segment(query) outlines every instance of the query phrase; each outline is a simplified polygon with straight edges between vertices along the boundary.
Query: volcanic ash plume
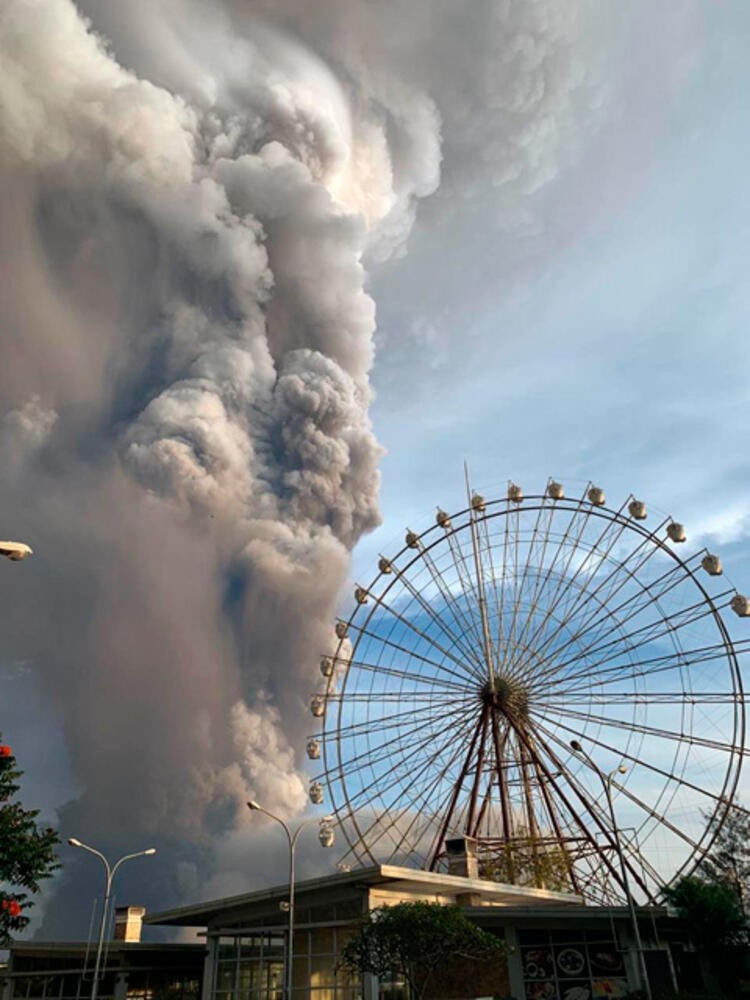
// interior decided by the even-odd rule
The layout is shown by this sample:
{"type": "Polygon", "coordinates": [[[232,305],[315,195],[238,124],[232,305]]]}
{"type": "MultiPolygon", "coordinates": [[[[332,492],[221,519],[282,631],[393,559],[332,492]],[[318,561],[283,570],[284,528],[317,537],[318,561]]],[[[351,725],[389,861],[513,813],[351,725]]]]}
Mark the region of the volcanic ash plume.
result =
{"type": "MultiPolygon", "coordinates": [[[[418,199],[434,192],[440,178],[441,118],[427,86],[429,72],[395,43],[400,32],[389,7],[379,25],[374,5],[322,3],[317,20],[291,2],[267,7],[263,23],[252,16],[253,5],[82,2],[90,22],[70,0],[6,0],[0,13],[0,260],[3,270],[0,450],[5,476],[5,527],[35,544],[34,570],[14,581],[13,617],[0,622],[8,655],[24,656],[64,722],[66,744],[82,795],[63,811],[65,832],[88,831],[105,843],[148,834],[204,846],[239,826],[250,792],[285,816],[304,809],[307,785],[297,766],[319,654],[331,648],[331,622],[353,544],[378,522],[378,447],[367,417],[375,306],[365,290],[364,252],[380,259],[403,251],[418,199]],[[358,24],[374,41],[366,59],[357,41],[358,24]]],[[[434,3],[415,4],[415,38],[429,43],[434,3]]],[[[548,58],[543,46],[530,52],[529,65],[548,58]]],[[[554,132],[548,96],[546,136],[554,132]]]]}
{"type": "MultiPolygon", "coordinates": [[[[231,828],[251,791],[285,815],[302,809],[306,792],[288,736],[301,737],[318,654],[331,644],[330,628],[351,545],[377,523],[378,447],[367,420],[374,312],[360,260],[368,235],[405,197],[392,192],[394,178],[383,127],[354,113],[331,73],[310,54],[265,30],[266,52],[227,35],[225,69],[214,55],[212,100],[194,103],[125,70],[72,4],[63,0],[24,0],[7,4],[2,15],[2,146],[10,326],[2,379],[4,398],[14,401],[3,423],[3,447],[12,466],[16,522],[61,569],[44,594],[51,603],[64,572],[81,603],[34,637],[37,667],[65,712],[74,769],[85,790],[70,819],[110,834],[122,824],[200,838],[220,821],[231,828]]],[[[14,626],[19,645],[30,621],[14,626]]]]}

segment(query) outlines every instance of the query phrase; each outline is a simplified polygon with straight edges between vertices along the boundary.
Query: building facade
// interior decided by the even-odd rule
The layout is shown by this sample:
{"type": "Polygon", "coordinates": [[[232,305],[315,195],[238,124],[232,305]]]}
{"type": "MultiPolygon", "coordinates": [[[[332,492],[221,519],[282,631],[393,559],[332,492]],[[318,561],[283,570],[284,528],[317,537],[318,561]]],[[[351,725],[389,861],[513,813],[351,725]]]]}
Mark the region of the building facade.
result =
{"type": "MultiPolygon", "coordinates": [[[[507,956],[488,967],[453,962],[441,969],[430,995],[443,998],[513,997],[517,1000],[587,1000],[594,997],[623,997],[637,988],[639,977],[628,908],[586,907],[576,895],[389,866],[376,866],[298,884],[293,955],[292,1000],[375,1000],[379,997],[398,1000],[406,996],[403,983],[351,982],[337,969],[340,953],[368,909],[418,900],[464,905],[468,916],[483,928],[506,939],[507,956]]],[[[148,923],[205,929],[207,950],[201,1000],[283,1000],[287,914],[282,910],[289,888],[281,887],[151,915],[148,923]]],[[[640,926],[653,979],[667,988],[674,985],[674,965],[663,927],[670,923],[664,910],[641,910],[640,926]]]]}
{"type": "MultiPolygon", "coordinates": [[[[513,998],[517,1000],[592,1000],[599,997],[622,998],[639,987],[639,965],[628,908],[588,906],[576,895],[502,884],[467,877],[386,866],[376,866],[297,883],[292,966],[292,1000],[406,1000],[406,987],[401,981],[351,980],[338,968],[342,950],[370,909],[418,900],[463,906],[472,921],[506,941],[506,955],[489,963],[468,963],[452,960],[438,970],[429,992],[433,1000],[467,1000],[471,998],[513,998]]],[[[113,941],[108,947],[99,993],[101,1000],[285,1000],[288,912],[288,885],[147,915],[146,924],[188,929],[205,938],[204,945],[143,944],[138,941],[113,941]]],[[[91,993],[92,954],[85,945],[28,943],[13,946],[2,988],[2,1000],[85,1000],[91,993]]],[[[661,908],[644,908],[637,913],[650,980],[655,993],[698,981],[696,961],[677,922],[661,908]]],[[[133,922],[124,916],[119,923],[125,936],[133,922]]]]}
{"type": "MultiPolygon", "coordinates": [[[[206,949],[203,945],[145,944],[138,942],[113,941],[108,944],[98,991],[99,1000],[199,1000],[201,990],[206,949]]],[[[59,943],[15,943],[10,951],[7,967],[0,972],[0,997],[4,1000],[86,1000],[91,995],[94,963],[93,947],[81,942],[59,943]]]]}

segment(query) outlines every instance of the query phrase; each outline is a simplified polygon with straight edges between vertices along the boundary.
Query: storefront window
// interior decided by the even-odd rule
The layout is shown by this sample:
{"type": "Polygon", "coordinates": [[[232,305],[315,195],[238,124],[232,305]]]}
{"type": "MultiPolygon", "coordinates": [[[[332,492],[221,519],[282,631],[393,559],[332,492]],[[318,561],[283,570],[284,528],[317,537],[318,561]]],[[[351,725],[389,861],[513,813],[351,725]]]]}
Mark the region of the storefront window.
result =
{"type": "Polygon", "coordinates": [[[612,937],[601,932],[573,931],[520,931],[519,936],[524,983],[525,1000],[592,1000],[596,998],[621,998],[629,994],[623,954],[612,937]]]}
{"type": "Polygon", "coordinates": [[[215,1000],[282,1000],[284,988],[284,965],[285,943],[282,935],[271,932],[238,937],[221,937],[217,949],[217,961],[213,993],[215,1000]]]}
{"type": "Polygon", "coordinates": [[[338,968],[339,956],[344,945],[350,938],[352,929],[344,927],[319,927],[295,931],[295,950],[293,990],[295,1000],[330,1000],[356,1000],[360,995],[357,983],[338,968]]]}

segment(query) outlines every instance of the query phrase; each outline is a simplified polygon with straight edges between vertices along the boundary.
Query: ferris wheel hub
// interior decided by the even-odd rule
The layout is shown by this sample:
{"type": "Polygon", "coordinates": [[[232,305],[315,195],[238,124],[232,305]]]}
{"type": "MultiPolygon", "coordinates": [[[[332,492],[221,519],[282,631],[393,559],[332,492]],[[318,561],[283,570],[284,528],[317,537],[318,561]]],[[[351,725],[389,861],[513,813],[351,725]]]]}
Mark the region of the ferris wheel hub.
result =
{"type": "Polygon", "coordinates": [[[488,681],[482,689],[481,697],[484,704],[496,710],[509,719],[522,719],[528,714],[529,694],[527,687],[517,679],[501,674],[496,674],[493,681],[488,681]]]}

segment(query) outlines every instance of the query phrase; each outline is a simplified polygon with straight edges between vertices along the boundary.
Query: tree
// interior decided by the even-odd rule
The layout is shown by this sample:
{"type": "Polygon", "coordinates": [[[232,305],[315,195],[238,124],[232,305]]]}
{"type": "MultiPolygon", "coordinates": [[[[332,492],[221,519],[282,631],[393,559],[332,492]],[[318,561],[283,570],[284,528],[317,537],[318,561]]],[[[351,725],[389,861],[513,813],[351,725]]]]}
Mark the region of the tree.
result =
{"type": "Polygon", "coordinates": [[[739,979],[745,975],[745,959],[748,936],[746,919],[738,896],[734,888],[723,881],[711,881],[694,875],[681,878],[678,882],[663,889],[664,897],[676,910],[685,923],[695,946],[702,957],[704,976],[708,976],[708,984],[713,986],[712,979],[722,990],[722,995],[733,995],[739,979]]]}
{"type": "Polygon", "coordinates": [[[714,957],[718,957],[722,952],[745,943],[747,939],[747,923],[738,898],[733,888],[725,883],[709,881],[695,876],[682,877],[675,885],[663,888],[664,897],[677,911],[686,924],[696,947],[714,957]]]}
{"type": "Polygon", "coordinates": [[[453,959],[484,961],[505,954],[505,944],[496,937],[482,930],[472,923],[459,906],[425,902],[414,902],[382,907],[370,912],[357,933],[345,946],[339,965],[350,974],[373,974],[382,980],[399,974],[407,981],[412,1000],[420,1000],[425,996],[433,975],[440,965],[453,959]]]}
{"type": "Polygon", "coordinates": [[[500,848],[494,857],[480,862],[480,877],[491,881],[568,892],[572,889],[570,856],[565,848],[548,837],[531,835],[526,828],[521,828],[517,838],[505,848],[500,848]]]}
{"type": "Polygon", "coordinates": [[[709,814],[704,814],[704,818],[708,821],[711,832],[719,828],[710,853],[701,863],[700,872],[708,881],[725,883],[731,887],[739,898],[741,906],[744,912],[750,881],[750,814],[740,805],[731,805],[721,824],[709,814]]]}
{"type": "Polygon", "coordinates": [[[11,748],[0,741],[0,947],[10,943],[12,932],[22,930],[30,920],[24,913],[34,905],[30,896],[39,892],[42,880],[49,877],[59,866],[53,849],[60,842],[57,832],[51,828],[40,828],[35,821],[39,810],[27,810],[14,798],[21,787],[19,781],[23,773],[17,767],[11,748]]]}

